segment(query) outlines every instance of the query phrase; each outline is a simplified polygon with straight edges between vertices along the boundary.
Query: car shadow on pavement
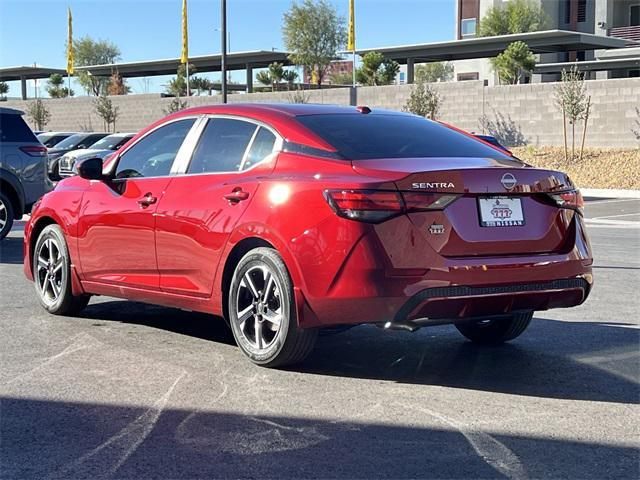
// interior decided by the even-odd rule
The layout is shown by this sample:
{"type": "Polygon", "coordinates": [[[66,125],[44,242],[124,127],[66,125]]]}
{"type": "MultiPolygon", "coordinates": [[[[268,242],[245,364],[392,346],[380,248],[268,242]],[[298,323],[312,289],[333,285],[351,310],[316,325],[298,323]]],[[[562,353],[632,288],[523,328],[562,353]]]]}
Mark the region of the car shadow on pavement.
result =
{"type": "MultiPolygon", "coordinates": [[[[124,300],[107,300],[96,302],[92,301],[86,309],[82,311],[81,317],[88,319],[106,322],[118,322],[139,325],[171,332],[192,337],[224,344],[235,345],[233,336],[224,319],[203,313],[191,312],[165,307],[124,300]]],[[[102,324],[94,322],[94,326],[102,324]]]]}
{"type": "Polygon", "coordinates": [[[571,322],[536,318],[522,336],[508,344],[497,346],[479,346],[465,340],[453,326],[426,328],[414,333],[382,331],[373,326],[361,326],[341,334],[321,338],[311,356],[295,370],[322,375],[373,379],[406,383],[437,385],[447,387],[551,398],[627,403],[637,403],[640,396],[640,331],[627,324],[588,322],[571,322]]]}
{"type": "Polygon", "coordinates": [[[637,450],[629,446],[541,437],[498,434],[476,430],[465,425],[450,426],[425,413],[407,411],[402,424],[343,421],[270,415],[225,413],[213,411],[131,406],[5,397],[1,399],[3,411],[3,436],[12,440],[0,443],[4,478],[400,478],[574,478],[589,479],[637,477],[637,450]],[[417,417],[437,427],[409,426],[417,417]]]}

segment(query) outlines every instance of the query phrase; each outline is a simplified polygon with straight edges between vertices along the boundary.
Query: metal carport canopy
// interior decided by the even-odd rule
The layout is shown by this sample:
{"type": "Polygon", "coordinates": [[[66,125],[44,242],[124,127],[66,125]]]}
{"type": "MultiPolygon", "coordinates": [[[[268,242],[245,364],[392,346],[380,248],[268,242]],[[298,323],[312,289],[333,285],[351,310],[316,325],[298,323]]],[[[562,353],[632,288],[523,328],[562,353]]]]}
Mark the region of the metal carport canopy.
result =
{"type": "Polygon", "coordinates": [[[21,96],[23,100],[27,100],[27,86],[26,81],[32,79],[41,79],[48,78],[53,74],[66,75],[66,70],[61,69],[33,66],[16,66],[12,67],[6,67],[0,68],[0,81],[21,81],[21,96]]]}
{"type": "Polygon", "coordinates": [[[390,47],[363,49],[355,50],[358,54],[363,55],[369,52],[376,51],[402,64],[411,63],[446,61],[494,57],[503,52],[509,44],[519,40],[527,44],[533,53],[543,53],[620,48],[637,45],[634,41],[579,32],[560,30],[543,31],[487,37],[479,37],[450,41],[390,47]]]}
{"type": "MultiPolygon", "coordinates": [[[[175,75],[177,70],[181,63],[179,58],[166,59],[87,66],[79,66],[74,69],[78,72],[87,71],[96,76],[109,76],[116,71],[123,77],[137,77],[167,75],[175,75]]],[[[235,52],[227,54],[226,61],[226,70],[243,70],[247,68],[263,68],[274,62],[290,65],[287,52],[258,50],[260,51],[235,52]]],[[[221,70],[221,54],[194,56],[189,58],[190,65],[194,65],[198,72],[215,72],[221,70]]]]}

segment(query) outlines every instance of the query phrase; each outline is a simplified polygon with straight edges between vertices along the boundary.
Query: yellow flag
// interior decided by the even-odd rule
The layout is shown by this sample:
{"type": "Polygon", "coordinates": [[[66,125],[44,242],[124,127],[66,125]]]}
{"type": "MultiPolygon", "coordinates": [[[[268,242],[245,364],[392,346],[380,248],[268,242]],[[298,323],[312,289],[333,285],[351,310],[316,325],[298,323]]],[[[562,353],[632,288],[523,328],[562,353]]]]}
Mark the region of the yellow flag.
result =
{"type": "Polygon", "coordinates": [[[183,0],[182,13],[182,48],[181,63],[186,64],[188,61],[188,30],[187,7],[187,0],[183,0]]]}
{"type": "Polygon", "coordinates": [[[349,5],[349,21],[348,40],[347,51],[355,51],[355,15],[354,0],[349,0],[350,4],[349,5]]]}
{"type": "Polygon", "coordinates": [[[73,75],[74,71],[74,63],[73,46],[72,23],[72,15],[70,7],[68,9],[68,27],[67,62],[67,66],[66,70],[69,75],[73,75]]]}

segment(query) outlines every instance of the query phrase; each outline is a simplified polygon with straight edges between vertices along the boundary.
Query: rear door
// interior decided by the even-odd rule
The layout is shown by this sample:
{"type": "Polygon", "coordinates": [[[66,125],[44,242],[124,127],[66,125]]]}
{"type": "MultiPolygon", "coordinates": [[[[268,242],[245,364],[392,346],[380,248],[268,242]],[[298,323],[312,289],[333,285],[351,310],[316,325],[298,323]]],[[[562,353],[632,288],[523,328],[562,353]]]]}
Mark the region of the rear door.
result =
{"type": "Polygon", "coordinates": [[[126,150],[117,161],[112,180],[91,182],[83,197],[78,230],[78,243],[83,280],[98,283],[155,290],[159,290],[159,279],[156,261],[155,240],[156,209],[171,179],[172,167],[177,158],[188,149],[186,138],[196,121],[196,117],[179,119],[163,125],[147,134],[126,150]]]}
{"type": "Polygon", "coordinates": [[[230,234],[258,188],[259,176],[264,175],[272,168],[274,155],[283,142],[276,133],[266,126],[242,119],[225,117],[211,117],[206,123],[192,157],[183,167],[184,174],[175,176],[158,206],[156,229],[156,245],[161,289],[167,292],[209,298],[221,254],[230,234]]]}

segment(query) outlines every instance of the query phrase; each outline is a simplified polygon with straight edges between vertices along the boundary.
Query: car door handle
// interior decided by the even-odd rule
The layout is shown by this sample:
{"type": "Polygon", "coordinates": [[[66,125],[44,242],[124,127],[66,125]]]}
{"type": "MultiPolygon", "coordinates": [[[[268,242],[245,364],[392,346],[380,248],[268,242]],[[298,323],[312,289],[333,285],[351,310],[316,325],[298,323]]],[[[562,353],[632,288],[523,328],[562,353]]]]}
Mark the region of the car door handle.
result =
{"type": "Polygon", "coordinates": [[[246,200],[249,198],[249,193],[244,191],[240,189],[236,190],[232,192],[224,195],[222,196],[227,200],[232,203],[236,203],[241,201],[246,200]]]}
{"type": "Polygon", "coordinates": [[[140,198],[137,202],[138,203],[140,207],[145,208],[157,202],[157,197],[154,197],[151,193],[147,193],[144,197],[140,198]]]}

